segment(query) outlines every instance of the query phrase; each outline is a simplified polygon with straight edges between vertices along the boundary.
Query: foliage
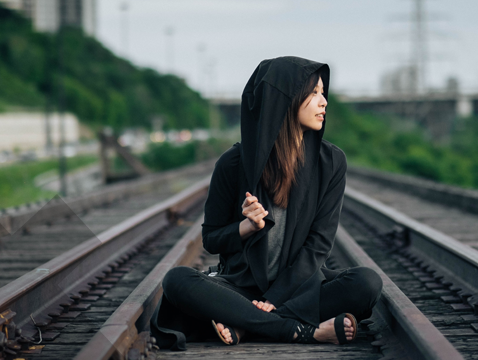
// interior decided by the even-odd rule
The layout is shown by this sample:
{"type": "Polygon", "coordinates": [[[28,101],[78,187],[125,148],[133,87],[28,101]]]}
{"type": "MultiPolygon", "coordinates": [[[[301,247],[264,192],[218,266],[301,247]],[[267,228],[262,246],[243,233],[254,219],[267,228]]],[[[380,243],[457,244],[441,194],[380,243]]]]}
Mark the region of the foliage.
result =
{"type": "Polygon", "coordinates": [[[337,101],[335,97],[331,94],[327,111],[326,138],[344,150],[351,164],[377,168],[389,171],[405,173],[437,181],[461,186],[478,188],[478,144],[476,140],[478,133],[478,119],[474,118],[466,119],[459,119],[448,145],[435,144],[427,138],[424,131],[417,127],[410,129],[400,124],[401,120],[370,114],[359,114],[353,111],[348,106],[337,101]]]}
{"type": "Polygon", "coordinates": [[[138,68],[127,61],[116,56],[95,39],[84,35],[80,29],[66,28],[58,34],[48,34],[36,33],[31,30],[31,23],[14,12],[0,6],[0,104],[28,106],[43,106],[48,102],[55,104],[63,99],[67,110],[77,115],[79,119],[93,127],[108,125],[117,130],[127,127],[150,127],[152,118],[160,116],[164,119],[164,129],[209,128],[209,107],[207,101],[185,84],[183,80],[173,75],[163,75],[151,69],[138,68]]]}
{"type": "Polygon", "coordinates": [[[2,99],[4,103],[12,103],[16,105],[31,106],[41,106],[44,102],[44,96],[31,84],[26,82],[12,74],[0,63],[0,80],[2,84],[8,84],[8,86],[4,86],[0,85],[0,99],[2,99]]]}
{"type": "MultiPolygon", "coordinates": [[[[48,160],[20,163],[0,167],[0,208],[5,208],[13,206],[17,206],[28,202],[32,202],[47,198],[53,197],[55,193],[50,191],[46,191],[35,187],[34,182],[35,177],[48,171],[58,169],[58,160],[52,159],[48,160]]],[[[98,161],[97,156],[86,155],[67,158],[67,169],[70,171],[93,163],[98,161]]]]}
{"type": "Polygon", "coordinates": [[[217,157],[227,150],[232,145],[229,140],[224,140],[212,138],[207,141],[194,141],[177,145],[169,143],[150,144],[147,152],[142,155],[142,159],[143,163],[153,170],[158,171],[166,170],[200,161],[201,161],[217,157]]]}

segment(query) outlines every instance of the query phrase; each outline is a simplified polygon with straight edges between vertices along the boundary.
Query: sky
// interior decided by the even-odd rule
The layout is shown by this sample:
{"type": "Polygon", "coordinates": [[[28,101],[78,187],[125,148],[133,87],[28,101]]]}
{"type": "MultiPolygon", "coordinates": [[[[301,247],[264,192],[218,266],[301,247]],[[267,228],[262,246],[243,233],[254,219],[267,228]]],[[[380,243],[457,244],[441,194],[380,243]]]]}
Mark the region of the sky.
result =
{"type": "MultiPolygon", "coordinates": [[[[261,60],[288,55],[298,56],[329,64],[331,68],[331,88],[333,92],[359,96],[379,94],[381,75],[409,64],[412,45],[411,18],[415,0],[97,0],[97,38],[115,53],[128,59],[137,66],[154,68],[162,73],[171,72],[183,78],[192,87],[207,96],[239,98],[248,79],[261,60]]],[[[448,77],[456,77],[463,92],[478,93],[478,0],[422,0],[427,14],[426,29],[428,57],[426,71],[427,86],[435,88],[443,88],[448,77]]]]}

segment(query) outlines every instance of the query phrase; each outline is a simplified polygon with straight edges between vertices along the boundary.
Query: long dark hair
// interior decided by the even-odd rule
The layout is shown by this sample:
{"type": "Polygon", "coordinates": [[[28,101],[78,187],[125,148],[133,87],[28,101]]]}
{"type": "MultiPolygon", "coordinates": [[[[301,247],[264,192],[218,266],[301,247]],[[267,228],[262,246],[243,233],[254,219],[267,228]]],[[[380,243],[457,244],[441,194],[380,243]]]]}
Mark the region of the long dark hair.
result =
{"type": "Polygon", "coordinates": [[[301,105],[314,90],[321,76],[320,70],[310,75],[302,87],[292,100],[291,104],[288,109],[277,138],[274,144],[265,167],[263,171],[261,181],[271,196],[274,203],[282,208],[286,208],[289,201],[290,190],[292,185],[296,183],[296,173],[299,167],[304,164],[305,156],[304,145],[302,139],[302,129],[298,119],[298,112],[301,105]]]}

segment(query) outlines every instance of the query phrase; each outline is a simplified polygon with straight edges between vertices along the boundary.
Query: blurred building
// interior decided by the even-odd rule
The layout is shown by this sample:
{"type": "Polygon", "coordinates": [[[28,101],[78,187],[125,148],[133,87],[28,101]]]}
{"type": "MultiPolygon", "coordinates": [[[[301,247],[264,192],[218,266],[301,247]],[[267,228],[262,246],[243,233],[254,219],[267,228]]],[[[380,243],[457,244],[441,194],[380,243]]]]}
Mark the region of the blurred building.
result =
{"type": "Polygon", "coordinates": [[[96,26],[96,0],[0,0],[0,3],[6,7],[20,12],[26,17],[31,19],[35,30],[43,32],[56,32],[62,25],[78,27],[83,29],[85,33],[91,36],[95,36],[96,26]]]}
{"type": "MultiPolygon", "coordinates": [[[[50,114],[48,122],[44,113],[24,112],[12,112],[10,113],[0,113],[0,127],[2,130],[0,133],[0,151],[29,150],[43,150],[49,145],[58,146],[60,139],[60,117],[58,113],[50,114]]],[[[64,115],[65,137],[66,143],[77,143],[81,135],[81,131],[79,122],[75,115],[67,113],[64,115]]]]}

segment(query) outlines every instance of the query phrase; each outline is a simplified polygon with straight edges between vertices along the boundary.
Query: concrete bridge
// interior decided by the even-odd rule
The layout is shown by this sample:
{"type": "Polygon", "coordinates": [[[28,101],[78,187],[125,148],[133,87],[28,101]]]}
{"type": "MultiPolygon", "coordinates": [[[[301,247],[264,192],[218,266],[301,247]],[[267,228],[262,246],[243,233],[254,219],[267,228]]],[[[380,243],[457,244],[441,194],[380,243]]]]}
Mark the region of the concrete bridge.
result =
{"type": "MultiPolygon", "coordinates": [[[[461,117],[478,116],[478,94],[469,95],[457,94],[448,94],[407,95],[392,95],[373,97],[355,97],[339,96],[340,101],[348,104],[354,109],[359,112],[368,112],[379,114],[393,115],[405,119],[411,120],[419,124],[428,130],[433,138],[439,140],[445,139],[453,128],[456,119],[461,117]]],[[[219,109],[225,117],[228,125],[237,125],[240,121],[240,98],[234,99],[227,99],[215,98],[211,100],[219,109]]]]}
{"type": "Polygon", "coordinates": [[[442,94],[406,95],[392,95],[373,97],[353,97],[339,96],[339,100],[350,105],[358,112],[368,112],[379,114],[393,115],[403,119],[412,120],[427,129],[432,137],[437,140],[446,138],[454,126],[456,118],[465,117],[478,116],[478,94],[471,95],[457,94],[442,94]]]}

